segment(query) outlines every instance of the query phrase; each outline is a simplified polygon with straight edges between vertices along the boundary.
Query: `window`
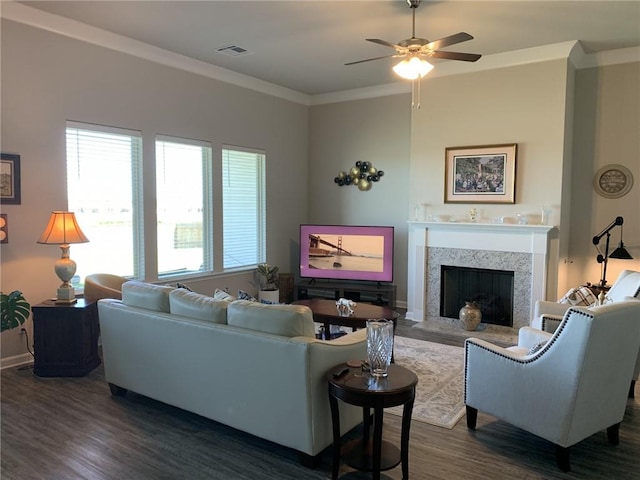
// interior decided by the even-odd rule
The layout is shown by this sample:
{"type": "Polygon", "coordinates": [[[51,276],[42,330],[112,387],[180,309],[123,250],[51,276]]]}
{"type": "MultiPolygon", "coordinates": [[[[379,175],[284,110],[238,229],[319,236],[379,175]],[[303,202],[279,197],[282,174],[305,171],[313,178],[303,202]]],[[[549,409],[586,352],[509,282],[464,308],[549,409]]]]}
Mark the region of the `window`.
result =
{"type": "Polygon", "coordinates": [[[263,152],[235,147],[224,147],[222,153],[223,217],[223,240],[224,244],[223,253],[223,263],[224,269],[231,269],[254,266],[265,261],[266,254],[265,207],[265,177],[264,172],[265,156],[263,152]]]}
{"type": "Polygon", "coordinates": [[[213,271],[212,258],[211,206],[211,147],[209,143],[157,136],[156,145],[157,246],[158,270],[159,278],[170,275],[213,271]]]}
{"type": "Polygon", "coordinates": [[[221,211],[223,230],[220,245],[214,245],[212,147],[208,142],[159,135],[155,137],[155,164],[143,172],[141,132],[74,122],[66,122],[68,210],[75,212],[80,226],[89,239],[89,243],[73,245],[71,256],[78,264],[74,285],[81,286],[85,275],[102,272],[151,281],[165,278],[253,268],[265,260],[265,156],[263,152],[239,147],[223,147],[221,177],[222,201],[218,207],[221,211]],[[148,198],[155,194],[155,213],[153,204],[143,205],[143,175],[148,198]],[[214,247],[223,260],[214,270],[214,247]],[[145,265],[145,261],[156,257],[157,261],[145,265]],[[143,225],[145,217],[150,224],[143,225]],[[155,167],[155,192],[153,181],[155,167]]]}
{"type": "Polygon", "coordinates": [[[75,212],[79,225],[89,239],[89,243],[73,245],[71,255],[78,265],[73,283],[77,285],[87,274],[105,272],[123,276],[140,277],[143,271],[143,258],[138,247],[142,242],[142,222],[139,210],[141,203],[140,173],[141,163],[141,132],[99,126],[67,122],[66,134],[68,210],[75,212]]]}

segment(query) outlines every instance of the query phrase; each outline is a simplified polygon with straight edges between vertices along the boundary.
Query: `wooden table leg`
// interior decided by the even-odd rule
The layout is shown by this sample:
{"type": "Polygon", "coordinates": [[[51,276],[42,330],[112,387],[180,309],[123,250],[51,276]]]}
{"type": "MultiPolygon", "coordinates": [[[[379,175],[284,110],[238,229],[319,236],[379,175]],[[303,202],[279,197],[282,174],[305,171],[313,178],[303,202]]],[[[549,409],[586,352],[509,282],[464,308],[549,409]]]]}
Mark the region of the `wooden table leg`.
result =
{"type": "Polygon", "coordinates": [[[403,411],[401,433],[401,454],[402,476],[402,480],[408,480],[409,476],[408,462],[409,448],[409,436],[412,412],[415,396],[415,394],[409,401],[404,404],[403,411]]]}
{"type": "Polygon", "coordinates": [[[337,480],[339,471],[341,443],[340,434],[340,421],[339,416],[338,401],[330,392],[329,395],[330,406],[332,422],[333,438],[333,455],[332,476],[332,480],[337,480]]]}
{"type": "Polygon", "coordinates": [[[383,412],[382,406],[376,406],[374,409],[374,433],[373,440],[372,463],[372,476],[373,480],[380,480],[381,470],[382,440],[383,412]]]}
{"type": "Polygon", "coordinates": [[[369,440],[370,436],[370,432],[371,416],[370,408],[366,407],[363,407],[363,443],[365,443],[366,444],[369,440]]]}

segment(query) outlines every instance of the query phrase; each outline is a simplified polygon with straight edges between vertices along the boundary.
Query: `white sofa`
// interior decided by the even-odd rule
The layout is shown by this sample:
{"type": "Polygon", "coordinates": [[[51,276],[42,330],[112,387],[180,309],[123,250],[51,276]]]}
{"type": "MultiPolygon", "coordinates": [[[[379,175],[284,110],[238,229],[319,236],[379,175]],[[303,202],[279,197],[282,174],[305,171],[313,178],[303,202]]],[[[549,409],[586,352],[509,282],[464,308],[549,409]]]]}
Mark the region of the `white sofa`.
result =
{"type": "MultiPolygon", "coordinates": [[[[184,290],[134,281],[123,284],[123,300],[102,299],[98,303],[105,377],[114,395],[123,395],[128,390],[186,410],[301,452],[303,463],[313,465],[316,458],[333,441],[326,376],[333,366],[349,360],[366,358],[366,330],[362,329],[331,341],[316,340],[312,312],[307,307],[288,305],[266,305],[243,300],[227,302],[184,290]]],[[[342,435],[363,421],[362,410],[342,404],[340,417],[342,435]]]]}

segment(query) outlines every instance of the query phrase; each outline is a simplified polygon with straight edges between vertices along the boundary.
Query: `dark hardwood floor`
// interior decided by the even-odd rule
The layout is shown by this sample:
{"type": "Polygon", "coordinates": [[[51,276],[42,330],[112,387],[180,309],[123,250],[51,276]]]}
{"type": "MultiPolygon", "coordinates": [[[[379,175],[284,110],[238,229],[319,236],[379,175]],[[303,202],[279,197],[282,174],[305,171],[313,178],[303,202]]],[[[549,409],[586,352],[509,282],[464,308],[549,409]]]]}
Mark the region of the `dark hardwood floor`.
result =
{"type": "MultiPolygon", "coordinates": [[[[36,378],[30,368],[16,367],[1,371],[1,478],[5,480],[72,479],[218,479],[222,480],[303,479],[330,479],[331,448],[322,453],[320,466],[315,471],[301,466],[295,452],[189,413],[132,393],[123,398],[111,396],[100,366],[84,378],[36,378]]],[[[463,418],[452,431],[413,421],[411,428],[409,469],[411,479],[640,479],[640,389],[636,386],[636,399],[630,399],[620,431],[620,446],[609,445],[604,430],[571,448],[572,472],[561,473],[555,465],[555,451],[552,444],[480,412],[477,431],[469,431],[463,418]]],[[[397,334],[461,346],[460,338],[446,338],[410,328],[412,323],[401,319],[397,334]]],[[[399,442],[401,418],[389,414],[384,417],[384,438],[394,443],[399,442]]],[[[399,467],[384,473],[384,479],[401,479],[401,471],[399,467]]],[[[348,478],[370,478],[365,474],[349,473],[348,478]]],[[[355,430],[347,436],[356,436],[355,430]]]]}

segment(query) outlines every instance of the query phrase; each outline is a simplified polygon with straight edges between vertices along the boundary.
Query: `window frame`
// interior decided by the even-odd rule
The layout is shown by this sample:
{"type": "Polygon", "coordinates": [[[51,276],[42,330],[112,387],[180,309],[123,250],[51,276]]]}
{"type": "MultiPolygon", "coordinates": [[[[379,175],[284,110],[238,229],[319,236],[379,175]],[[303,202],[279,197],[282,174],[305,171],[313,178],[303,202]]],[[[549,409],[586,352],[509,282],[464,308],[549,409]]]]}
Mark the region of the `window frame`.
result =
{"type": "Polygon", "coordinates": [[[156,223],[156,240],[155,251],[156,255],[155,276],[160,280],[187,279],[213,275],[215,271],[214,251],[213,202],[213,149],[212,142],[156,133],[154,137],[154,172],[155,176],[154,191],[156,199],[155,211],[156,223]],[[158,191],[157,186],[158,150],[157,152],[158,142],[162,142],[199,147],[203,149],[201,161],[202,171],[202,190],[203,194],[202,203],[203,210],[202,214],[203,262],[204,266],[202,270],[174,273],[161,273],[159,266],[158,231],[157,226],[158,219],[157,204],[158,191]]]}

